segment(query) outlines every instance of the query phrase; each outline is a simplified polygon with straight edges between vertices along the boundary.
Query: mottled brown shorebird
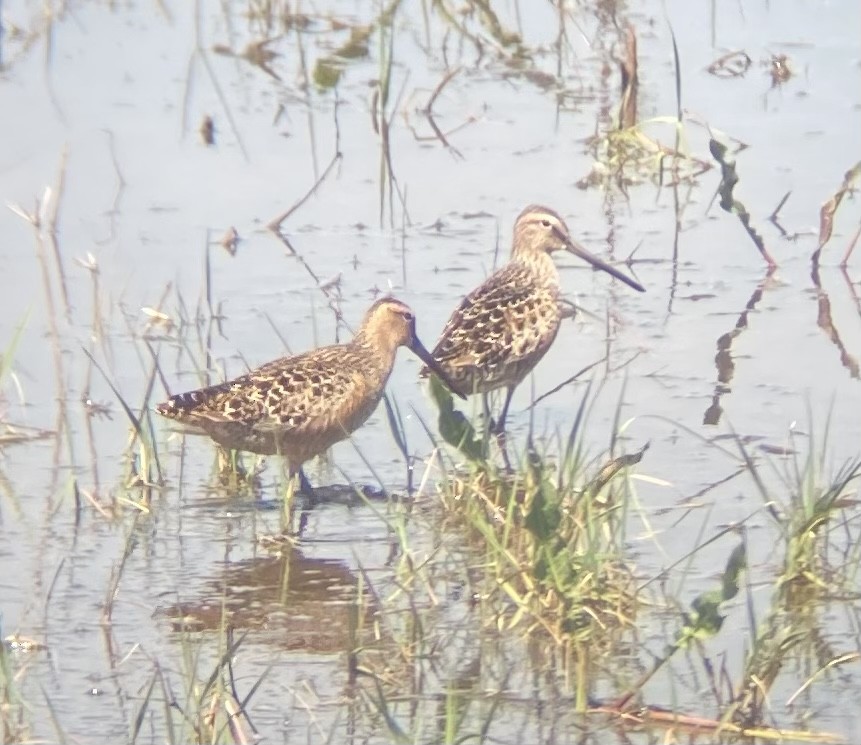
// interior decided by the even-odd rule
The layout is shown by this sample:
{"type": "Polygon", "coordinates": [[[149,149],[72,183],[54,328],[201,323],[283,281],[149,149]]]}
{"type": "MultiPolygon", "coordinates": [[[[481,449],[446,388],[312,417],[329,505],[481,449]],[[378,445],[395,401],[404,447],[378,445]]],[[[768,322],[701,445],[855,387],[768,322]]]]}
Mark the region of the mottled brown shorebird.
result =
{"type": "MultiPolygon", "coordinates": [[[[502,387],[507,389],[499,419],[493,425],[494,432],[501,435],[514,390],[546,353],[555,339],[561,322],[559,276],[551,254],[560,250],[567,250],[639,291],[645,291],[640,284],[593,255],[573,240],[563,219],[554,210],[538,205],[530,205],[523,210],[515,222],[512,250],[510,261],[466,296],[450,318],[432,354],[451,381],[449,387],[462,394],[486,393],[502,387]]],[[[426,366],[421,373],[429,373],[426,366]]]]}
{"type": "Polygon", "coordinates": [[[398,347],[407,346],[452,389],[456,390],[448,375],[434,360],[416,336],[414,314],[407,305],[391,297],[377,300],[367,312],[359,330],[349,343],[318,348],[301,354],[272,361],[231,381],[176,395],[156,407],[158,413],[206,433],[222,447],[268,455],[280,454],[286,459],[291,475],[299,474],[301,491],[313,493],[301,469],[302,464],[347,437],[364,423],[377,407],[392,369],[398,347]]]}

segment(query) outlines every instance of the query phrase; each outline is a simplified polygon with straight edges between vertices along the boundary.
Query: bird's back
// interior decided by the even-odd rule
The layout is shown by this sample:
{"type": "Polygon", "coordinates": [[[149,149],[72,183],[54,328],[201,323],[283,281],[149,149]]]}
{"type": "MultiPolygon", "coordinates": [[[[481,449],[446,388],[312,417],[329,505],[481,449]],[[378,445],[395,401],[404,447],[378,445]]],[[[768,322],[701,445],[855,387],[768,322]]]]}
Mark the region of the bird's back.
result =
{"type": "Polygon", "coordinates": [[[551,260],[547,257],[551,270],[537,271],[531,264],[512,260],[465,297],[448,322],[432,354],[464,394],[479,393],[519,383],[546,353],[556,336],[560,321],[558,279],[551,260]]]}

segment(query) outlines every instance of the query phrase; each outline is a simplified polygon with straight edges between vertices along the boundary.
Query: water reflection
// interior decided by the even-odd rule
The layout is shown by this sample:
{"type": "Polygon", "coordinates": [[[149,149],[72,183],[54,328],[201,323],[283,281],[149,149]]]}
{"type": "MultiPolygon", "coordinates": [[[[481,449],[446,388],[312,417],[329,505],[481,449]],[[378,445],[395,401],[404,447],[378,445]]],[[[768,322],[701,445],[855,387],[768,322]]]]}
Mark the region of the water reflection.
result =
{"type": "Polygon", "coordinates": [[[160,609],[159,614],[171,619],[174,630],[217,631],[226,628],[264,630],[259,639],[288,650],[321,653],[352,651],[356,644],[357,629],[368,625],[375,611],[374,602],[361,594],[357,577],[345,563],[335,560],[307,557],[300,548],[286,545],[281,555],[256,557],[225,565],[218,576],[209,582],[196,598],[160,609]]]}
{"type": "MultiPolygon", "coordinates": [[[[846,368],[853,379],[859,379],[859,366],[858,359],[849,353],[834,322],[831,309],[831,301],[829,295],[822,289],[818,264],[814,264],[811,273],[811,277],[817,292],[817,324],[829,340],[838,350],[841,365],[846,368]]],[[[852,284],[844,270],[843,274],[849,286],[850,293],[857,304],[857,299],[852,284]]]]}
{"type": "Polygon", "coordinates": [[[732,329],[718,337],[716,344],[717,348],[717,353],[715,357],[715,364],[717,372],[717,381],[711,404],[704,413],[703,421],[704,425],[718,425],[723,412],[720,402],[722,397],[731,390],[729,386],[735,371],[735,362],[732,353],[732,344],[748,327],[748,320],[750,315],[756,308],[762,298],[764,290],[772,278],[776,267],[770,267],[764,278],[758,285],[750,297],[732,329]]]}

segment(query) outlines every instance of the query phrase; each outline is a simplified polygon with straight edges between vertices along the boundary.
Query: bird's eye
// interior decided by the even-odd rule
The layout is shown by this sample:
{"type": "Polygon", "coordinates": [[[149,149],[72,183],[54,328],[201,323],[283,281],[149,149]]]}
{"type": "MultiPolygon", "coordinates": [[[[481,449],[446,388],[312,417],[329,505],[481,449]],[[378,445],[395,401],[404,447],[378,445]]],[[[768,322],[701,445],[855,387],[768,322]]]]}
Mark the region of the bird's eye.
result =
{"type": "Polygon", "coordinates": [[[544,219],[541,221],[541,225],[546,228],[547,228],[551,227],[551,223],[549,219],[544,219]]]}
{"type": "Polygon", "coordinates": [[[404,311],[403,313],[403,317],[406,321],[411,322],[413,321],[415,317],[413,313],[409,311],[404,311]]]}

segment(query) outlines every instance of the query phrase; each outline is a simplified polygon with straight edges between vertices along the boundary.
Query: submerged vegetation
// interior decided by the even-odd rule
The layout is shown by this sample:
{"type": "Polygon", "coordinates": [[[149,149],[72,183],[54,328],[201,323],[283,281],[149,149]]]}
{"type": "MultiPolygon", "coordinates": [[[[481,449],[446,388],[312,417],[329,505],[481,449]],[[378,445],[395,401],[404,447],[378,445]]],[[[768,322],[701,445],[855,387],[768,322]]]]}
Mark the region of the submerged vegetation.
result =
{"type": "MultiPolygon", "coordinates": [[[[523,2],[395,0],[331,11],[304,2],[252,2],[197,9],[180,23],[181,8],[158,2],[158,12],[194,36],[182,106],[182,131],[201,108],[197,155],[251,159],[264,105],[274,135],[254,166],[290,152],[289,180],[267,185],[278,197],[238,219],[237,186],[229,187],[233,225],[208,228],[201,267],[150,239],[149,223],[172,209],[148,201],[143,223],[130,222],[119,130],[106,139],[116,191],[103,222],[109,237],[80,236],[80,164],[63,149],[58,176],[34,204],[17,191],[7,211],[29,243],[39,294],[7,310],[0,356],[0,534],[6,571],[0,585],[0,742],[65,741],[241,743],[278,739],[368,743],[850,741],[855,713],[842,716],[840,696],[858,691],[861,542],[857,513],[861,454],[844,458],[852,437],[817,409],[807,414],[808,434],[793,424],[783,446],[717,426],[733,403],[735,426],[749,400],[731,396],[736,365],[769,359],[768,349],[738,351],[754,321],[764,323],[784,245],[805,239],[779,226],[790,186],[767,217],[749,185],[758,152],[733,137],[729,114],[719,129],[686,108],[693,75],[678,44],[679,23],[663,32],[617,3],[550,2],[539,11],[523,2]],[[318,467],[328,477],[311,506],[280,459],[220,450],[157,422],[152,406],[168,392],[224,381],[262,361],[241,356],[243,312],[289,351],[281,319],[264,310],[268,292],[300,320],[309,348],[348,335],[352,309],[396,282],[415,295],[420,328],[447,314],[463,296],[455,272],[472,262],[488,269],[499,257],[471,252],[472,220],[503,214],[499,192],[520,183],[558,193],[561,212],[576,194],[602,205],[607,248],[622,246],[617,221],[630,211],[646,214],[638,190],[673,214],[672,257],[637,259],[655,306],[630,308],[609,289],[605,319],[577,305],[578,317],[606,331],[593,346],[556,343],[564,382],[533,398],[503,437],[495,433],[488,406],[459,402],[433,377],[422,409],[393,386],[370,426],[318,467]],[[718,320],[715,387],[701,424],[690,425],[691,400],[702,398],[702,372],[667,374],[655,329],[725,292],[729,283],[679,276],[705,258],[679,256],[699,196],[716,200],[711,225],[755,246],[768,268],[739,313],[717,304],[694,321],[718,320]],[[482,193],[453,217],[449,206],[421,207],[437,221],[417,222],[415,173],[442,156],[446,187],[481,168],[482,193]],[[296,219],[343,184],[350,205],[381,228],[349,223],[349,252],[331,256],[326,232],[296,219]],[[660,38],[673,74],[641,73],[641,39],[660,38]],[[531,179],[524,163],[548,153],[565,166],[531,179]],[[274,244],[291,261],[284,277],[264,255],[274,244]],[[673,100],[670,110],[644,117],[643,86],[649,102],[673,100]],[[538,136],[509,143],[522,116],[538,136]],[[229,301],[219,278],[242,274],[229,301]],[[229,86],[214,57],[237,65],[229,86]],[[117,249],[151,251],[140,265],[117,249]],[[334,145],[327,166],[317,158],[328,136],[334,145]],[[128,259],[141,285],[116,269],[128,259]],[[342,471],[348,461],[372,486],[342,471]],[[474,97],[494,85],[491,105],[474,97]],[[496,168],[503,155],[523,168],[496,168]],[[283,193],[302,194],[284,211],[283,193]]],[[[843,239],[845,265],[861,231],[846,240],[840,220],[852,212],[861,165],[830,165],[826,182],[844,181],[793,218],[801,225],[820,221],[811,276],[816,338],[838,353],[830,369],[857,383],[859,365],[840,333],[819,273],[825,244],[843,239]]],[[[28,22],[15,3],[0,21],[0,70],[26,70],[35,48],[44,44],[48,100],[59,111],[51,66],[71,17],[86,28],[103,4],[85,1],[48,5],[28,22]]],[[[755,73],[750,53],[721,53],[701,72],[729,85],[755,73]]],[[[770,51],[770,93],[794,84],[793,60],[770,51]]],[[[342,229],[355,213],[336,205],[325,230],[342,229]]],[[[670,328],[692,350],[699,330],[670,328]]]]}

